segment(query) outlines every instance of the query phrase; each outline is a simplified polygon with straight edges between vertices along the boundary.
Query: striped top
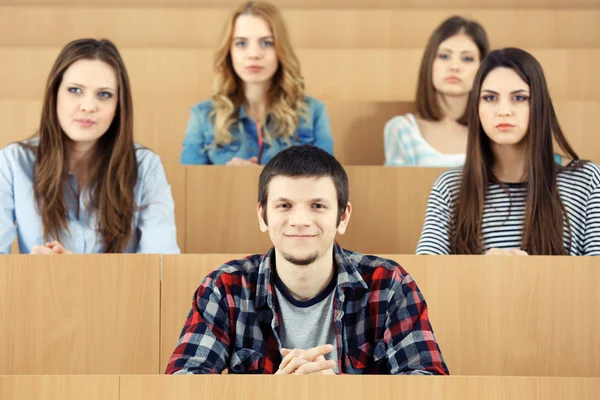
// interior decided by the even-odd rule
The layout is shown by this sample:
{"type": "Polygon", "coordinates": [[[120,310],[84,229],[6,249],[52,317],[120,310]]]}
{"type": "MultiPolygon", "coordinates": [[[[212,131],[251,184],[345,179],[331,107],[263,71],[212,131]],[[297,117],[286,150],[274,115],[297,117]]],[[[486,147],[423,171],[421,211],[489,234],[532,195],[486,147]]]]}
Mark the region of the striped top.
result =
{"type": "Polygon", "coordinates": [[[451,154],[445,154],[432,147],[423,137],[413,114],[408,113],[404,116],[397,116],[386,123],[384,130],[384,138],[385,166],[410,166],[433,167],[455,167],[462,166],[465,161],[465,153],[451,154]]]}
{"type": "MultiPolygon", "coordinates": [[[[558,190],[570,222],[572,237],[571,255],[600,255],[600,167],[592,162],[587,162],[576,168],[564,169],[557,173],[558,190]]],[[[500,248],[505,249],[520,248],[524,221],[527,188],[525,183],[504,184],[505,188],[497,183],[490,182],[484,203],[483,220],[483,244],[486,251],[492,248],[500,248]]],[[[451,217],[458,194],[462,175],[462,168],[455,168],[441,174],[434,184],[429,197],[424,224],[416,254],[450,254],[451,217]]],[[[564,245],[569,250],[569,234],[565,224],[564,245]]],[[[574,161],[568,165],[573,167],[574,161]]]]}

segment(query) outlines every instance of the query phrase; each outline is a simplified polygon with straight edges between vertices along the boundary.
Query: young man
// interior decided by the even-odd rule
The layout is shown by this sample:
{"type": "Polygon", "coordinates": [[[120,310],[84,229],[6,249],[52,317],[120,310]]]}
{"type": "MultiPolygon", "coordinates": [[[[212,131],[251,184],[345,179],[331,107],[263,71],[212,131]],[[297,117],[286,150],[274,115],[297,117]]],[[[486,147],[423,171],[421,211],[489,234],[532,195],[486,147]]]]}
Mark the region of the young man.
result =
{"type": "Polygon", "coordinates": [[[219,373],[227,369],[232,373],[303,374],[449,374],[429,322],[426,303],[414,280],[395,262],[342,249],[334,241],[336,233],[344,234],[351,216],[347,176],[343,168],[334,157],[315,147],[306,145],[292,147],[282,151],[266,164],[260,176],[257,212],[261,231],[268,232],[274,247],[264,255],[255,255],[223,265],[206,277],[195,294],[191,310],[176,348],[170,359],[166,373],[219,373]]]}

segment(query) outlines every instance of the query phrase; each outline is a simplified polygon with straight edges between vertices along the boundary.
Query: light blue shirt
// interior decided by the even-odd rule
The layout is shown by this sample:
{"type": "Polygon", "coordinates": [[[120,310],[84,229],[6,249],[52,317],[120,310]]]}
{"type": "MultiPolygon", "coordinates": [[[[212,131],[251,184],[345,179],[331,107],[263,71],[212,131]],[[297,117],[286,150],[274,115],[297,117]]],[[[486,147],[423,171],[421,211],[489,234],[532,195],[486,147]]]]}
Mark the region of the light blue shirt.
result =
{"type": "MultiPolygon", "coordinates": [[[[225,146],[218,146],[214,144],[215,136],[213,119],[210,115],[214,107],[212,99],[193,106],[187,128],[180,160],[182,164],[192,165],[215,164],[223,165],[235,157],[247,160],[259,156],[259,144],[257,131],[255,123],[246,113],[243,107],[239,108],[238,122],[233,124],[231,130],[233,142],[225,146]]],[[[322,149],[333,155],[333,141],[329,118],[324,104],[316,99],[306,96],[305,101],[309,109],[309,116],[308,120],[300,118],[298,127],[294,135],[288,140],[281,138],[274,138],[271,143],[264,142],[262,158],[260,164],[265,164],[278,152],[293,145],[311,144],[322,149]]]]}
{"type": "MultiPolygon", "coordinates": [[[[8,254],[12,243],[17,234],[20,252],[28,255],[35,245],[44,245],[43,226],[41,217],[38,213],[33,190],[33,169],[35,158],[34,152],[17,144],[11,144],[0,151],[0,254],[8,254]]],[[[177,243],[173,199],[163,166],[159,156],[148,149],[136,146],[139,176],[134,191],[135,204],[141,208],[133,214],[133,235],[124,252],[129,253],[180,253],[177,243]]],[[[103,253],[102,239],[96,227],[98,222],[96,213],[86,213],[88,195],[81,193],[78,199],[74,194],[67,196],[69,232],[63,232],[61,243],[67,250],[80,254],[103,253]]],[[[70,184],[77,189],[77,178],[73,175],[69,175],[70,184]]],[[[31,139],[28,143],[36,145],[37,139],[31,139]]]]}

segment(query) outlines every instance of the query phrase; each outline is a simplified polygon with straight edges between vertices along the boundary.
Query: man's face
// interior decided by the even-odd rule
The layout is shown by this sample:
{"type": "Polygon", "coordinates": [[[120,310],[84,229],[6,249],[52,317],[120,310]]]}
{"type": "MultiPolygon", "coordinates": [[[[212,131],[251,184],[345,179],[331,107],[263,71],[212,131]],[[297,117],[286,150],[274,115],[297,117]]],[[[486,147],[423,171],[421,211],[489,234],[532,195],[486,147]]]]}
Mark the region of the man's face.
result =
{"type": "Polygon", "coordinates": [[[295,265],[309,265],[324,257],[332,257],[332,248],[336,233],[344,234],[350,217],[351,208],[349,203],[346,208],[338,225],[338,208],[336,188],[331,177],[305,177],[295,178],[283,176],[276,176],[269,182],[267,203],[264,209],[258,204],[258,216],[262,232],[268,231],[277,255],[295,265]],[[267,217],[265,223],[264,212],[267,217]]]}

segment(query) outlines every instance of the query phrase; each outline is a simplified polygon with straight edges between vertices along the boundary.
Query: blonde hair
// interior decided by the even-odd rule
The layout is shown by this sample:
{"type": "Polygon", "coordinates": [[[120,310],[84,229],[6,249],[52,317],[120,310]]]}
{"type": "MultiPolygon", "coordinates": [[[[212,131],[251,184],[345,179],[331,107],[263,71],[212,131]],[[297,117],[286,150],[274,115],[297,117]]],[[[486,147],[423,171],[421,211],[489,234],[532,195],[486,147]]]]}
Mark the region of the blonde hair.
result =
{"type": "Polygon", "coordinates": [[[267,2],[255,2],[251,1],[238,6],[228,18],[221,43],[214,57],[213,99],[214,107],[211,115],[214,119],[215,145],[227,145],[233,141],[231,130],[232,125],[238,122],[237,112],[245,99],[242,82],[235,72],[233,66],[230,52],[235,22],[240,15],[252,15],[262,18],[269,26],[272,32],[274,40],[274,46],[279,62],[278,68],[273,77],[273,83],[268,96],[268,109],[267,114],[270,118],[269,126],[264,126],[266,140],[269,141],[278,136],[288,140],[293,136],[300,122],[298,117],[306,117],[308,113],[307,106],[304,100],[304,80],[301,74],[299,61],[293,50],[282,15],[278,8],[267,2]]]}

